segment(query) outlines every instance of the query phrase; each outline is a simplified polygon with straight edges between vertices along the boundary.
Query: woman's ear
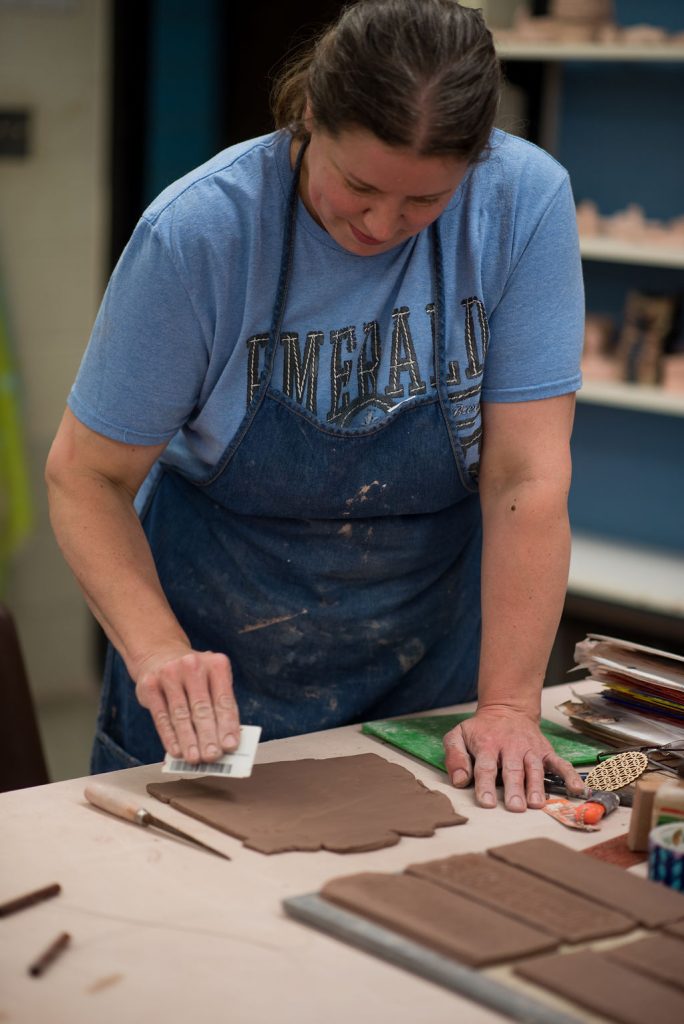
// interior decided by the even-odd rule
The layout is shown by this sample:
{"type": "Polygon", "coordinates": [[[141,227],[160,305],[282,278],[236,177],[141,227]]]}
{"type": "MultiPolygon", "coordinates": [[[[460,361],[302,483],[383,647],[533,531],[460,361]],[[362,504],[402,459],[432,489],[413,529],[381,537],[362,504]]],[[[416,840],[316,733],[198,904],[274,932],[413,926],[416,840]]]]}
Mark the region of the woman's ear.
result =
{"type": "Polygon", "coordinates": [[[310,100],[307,96],[302,117],[302,120],[304,127],[308,133],[311,133],[313,122],[313,113],[310,100]]]}

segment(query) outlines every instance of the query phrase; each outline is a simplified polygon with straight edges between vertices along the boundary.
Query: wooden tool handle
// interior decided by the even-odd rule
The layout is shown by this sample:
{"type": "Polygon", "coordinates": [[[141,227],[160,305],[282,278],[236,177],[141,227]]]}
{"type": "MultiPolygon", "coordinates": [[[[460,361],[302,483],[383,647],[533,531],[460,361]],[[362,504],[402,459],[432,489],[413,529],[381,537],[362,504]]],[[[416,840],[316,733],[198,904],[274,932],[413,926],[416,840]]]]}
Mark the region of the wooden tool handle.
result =
{"type": "Polygon", "coordinates": [[[93,805],[112,814],[132,822],[143,824],[138,813],[141,808],[134,797],[111,786],[97,781],[89,781],[85,787],[84,794],[87,800],[93,805]]]}

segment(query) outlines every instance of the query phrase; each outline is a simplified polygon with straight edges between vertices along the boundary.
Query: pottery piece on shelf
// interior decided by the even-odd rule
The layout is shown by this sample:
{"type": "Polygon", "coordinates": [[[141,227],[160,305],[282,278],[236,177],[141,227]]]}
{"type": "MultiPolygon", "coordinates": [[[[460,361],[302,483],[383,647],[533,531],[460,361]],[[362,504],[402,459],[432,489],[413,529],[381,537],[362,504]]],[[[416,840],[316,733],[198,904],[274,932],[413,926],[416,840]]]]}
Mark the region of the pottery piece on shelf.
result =
{"type": "Polygon", "coordinates": [[[677,308],[677,296],[665,294],[659,295],[632,290],[628,292],[622,329],[618,338],[617,355],[621,365],[623,379],[635,383],[658,384],[661,374],[661,365],[665,346],[673,329],[677,308]]]}
{"type": "Polygon", "coordinates": [[[592,313],[587,313],[585,321],[584,350],[584,356],[593,355],[608,355],[612,350],[616,332],[615,323],[610,316],[592,313]]]}
{"type": "Polygon", "coordinates": [[[615,325],[611,317],[598,314],[587,313],[585,324],[584,346],[581,367],[584,380],[596,382],[615,381],[620,380],[621,369],[613,353],[615,333],[615,325]]]}
{"type": "Polygon", "coordinates": [[[549,14],[558,19],[600,22],[609,22],[614,20],[615,13],[613,0],[550,0],[549,9],[549,14]]]}
{"type": "Polygon", "coordinates": [[[602,220],[596,203],[591,200],[582,200],[577,206],[577,221],[579,234],[584,237],[592,237],[600,234],[602,220]]]}
{"type": "Polygon", "coordinates": [[[602,218],[603,233],[609,237],[629,242],[637,242],[642,238],[645,225],[644,210],[636,204],[629,204],[625,210],[619,211],[612,215],[602,218]]]}
{"type": "Polygon", "coordinates": [[[667,391],[678,393],[684,396],[684,352],[679,352],[664,356],[662,362],[662,388],[667,391]]]}
{"type": "Polygon", "coordinates": [[[667,40],[668,35],[665,29],[656,26],[645,24],[640,24],[626,27],[621,30],[621,38],[623,42],[632,45],[642,45],[661,44],[667,40]]]}

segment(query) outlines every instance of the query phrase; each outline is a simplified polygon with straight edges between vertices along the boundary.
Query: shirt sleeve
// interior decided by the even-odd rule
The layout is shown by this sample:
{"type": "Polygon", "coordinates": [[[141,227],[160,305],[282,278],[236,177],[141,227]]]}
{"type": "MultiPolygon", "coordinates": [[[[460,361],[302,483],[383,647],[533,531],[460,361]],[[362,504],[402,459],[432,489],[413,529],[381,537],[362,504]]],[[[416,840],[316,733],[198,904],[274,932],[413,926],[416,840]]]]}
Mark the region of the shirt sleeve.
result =
{"type": "Polygon", "coordinates": [[[93,430],[114,440],[151,446],[168,441],[187,422],[196,406],[207,370],[210,348],[207,323],[202,323],[191,294],[177,272],[169,245],[156,226],[142,219],[136,228],[110,280],[76,379],[68,399],[69,408],[80,421],[93,430]]]}
{"type": "Polygon", "coordinates": [[[566,175],[529,237],[513,265],[498,303],[489,314],[489,347],[485,364],[482,401],[515,402],[546,398],[576,391],[581,387],[580,364],[584,331],[584,294],[575,207],[569,181],[566,175]]]}

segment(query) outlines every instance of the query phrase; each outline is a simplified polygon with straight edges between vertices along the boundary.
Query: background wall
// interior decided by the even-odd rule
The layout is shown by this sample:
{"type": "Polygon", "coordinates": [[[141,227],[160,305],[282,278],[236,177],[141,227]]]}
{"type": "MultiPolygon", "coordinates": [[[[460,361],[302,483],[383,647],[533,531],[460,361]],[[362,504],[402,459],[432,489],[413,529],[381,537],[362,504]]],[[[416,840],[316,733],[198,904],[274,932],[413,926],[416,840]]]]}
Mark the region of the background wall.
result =
{"type": "Polygon", "coordinates": [[[109,0],[64,0],[28,2],[0,2],[0,107],[25,108],[30,112],[30,151],[27,157],[0,157],[0,276],[4,286],[11,338],[23,387],[23,419],[35,511],[35,530],[13,560],[6,598],[16,617],[35,694],[41,701],[94,691],[92,624],[84,603],[49,529],[42,476],[44,463],[98,306],[106,274],[108,199],[108,166],[109,0]]]}

